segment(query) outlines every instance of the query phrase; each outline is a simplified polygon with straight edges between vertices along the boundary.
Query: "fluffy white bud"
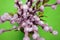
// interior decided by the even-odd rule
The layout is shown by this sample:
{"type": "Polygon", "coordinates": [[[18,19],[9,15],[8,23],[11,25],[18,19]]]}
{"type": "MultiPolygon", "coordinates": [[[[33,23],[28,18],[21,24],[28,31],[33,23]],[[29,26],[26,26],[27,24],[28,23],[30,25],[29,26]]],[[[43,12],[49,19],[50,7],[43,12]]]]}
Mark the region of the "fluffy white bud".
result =
{"type": "Polygon", "coordinates": [[[18,18],[18,15],[16,14],[14,14],[13,18],[16,19],[18,18]]]}
{"type": "Polygon", "coordinates": [[[22,24],[22,27],[26,26],[26,23],[24,21],[22,24]]]}
{"type": "Polygon", "coordinates": [[[44,6],[42,4],[40,7],[41,12],[42,11],[44,11],[44,6]]]}
{"type": "Polygon", "coordinates": [[[26,10],[28,9],[28,6],[27,5],[23,5],[23,9],[26,10]]]}
{"type": "Polygon", "coordinates": [[[29,32],[29,30],[28,26],[24,28],[24,32],[29,32]]]}
{"type": "Polygon", "coordinates": [[[53,34],[56,35],[59,33],[57,31],[53,31],[53,34]]]}
{"type": "Polygon", "coordinates": [[[35,20],[39,21],[41,19],[39,17],[35,15],[34,18],[35,20]]]}
{"type": "Polygon", "coordinates": [[[5,14],[1,16],[1,20],[5,21],[6,20],[10,20],[11,18],[11,16],[7,13],[3,13],[5,14]]]}
{"type": "Polygon", "coordinates": [[[29,32],[31,32],[33,29],[34,28],[29,28],[29,32]]]}
{"type": "Polygon", "coordinates": [[[42,21],[38,21],[39,26],[40,25],[44,24],[44,22],[42,21]]]}
{"type": "Polygon", "coordinates": [[[33,25],[33,29],[34,31],[38,31],[38,27],[35,25],[33,25]]]}
{"type": "Polygon", "coordinates": [[[29,40],[31,39],[27,36],[22,39],[24,40],[29,40]]]}
{"type": "Polygon", "coordinates": [[[28,5],[29,7],[30,3],[29,1],[27,5],[28,5]]]}
{"type": "Polygon", "coordinates": [[[33,39],[37,39],[39,36],[39,34],[37,33],[35,33],[32,35],[33,39]]]}

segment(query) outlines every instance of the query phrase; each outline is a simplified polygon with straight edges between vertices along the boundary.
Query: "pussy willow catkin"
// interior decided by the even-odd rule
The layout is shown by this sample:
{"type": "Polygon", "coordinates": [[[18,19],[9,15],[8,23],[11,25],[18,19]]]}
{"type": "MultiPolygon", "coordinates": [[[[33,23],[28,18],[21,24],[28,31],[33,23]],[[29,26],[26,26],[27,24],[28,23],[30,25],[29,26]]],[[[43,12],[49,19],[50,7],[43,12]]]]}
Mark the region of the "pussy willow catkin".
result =
{"type": "MultiPolygon", "coordinates": [[[[22,3],[22,0],[15,0],[15,6],[17,8],[17,13],[13,15],[11,15],[9,13],[4,13],[4,15],[0,16],[0,23],[4,23],[5,21],[10,21],[11,24],[15,24],[15,23],[18,23],[19,24],[17,28],[16,25],[15,25],[10,29],[7,30],[6,29],[0,29],[0,34],[4,33],[4,32],[12,31],[12,30],[22,31],[24,33],[24,37],[23,40],[30,40],[30,37],[29,34],[31,34],[32,33],[32,37],[34,40],[46,40],[45,39],[39,36],[39,34],[38,34],[38,25],[40,25],[44,31],[45,30],[47,33],[48,31],[51,33],[55,35],[57,35],[58,34],[58,32],[52,29],[52,27],[51,26],[48,26],[48,24],[45,24],[43,20],[41,20],[41,16],[39,16],[37,15],[37,12],[43,13],[44,12],[44,9],[45,7],[50,7],[55,10],[56,9],[56,5],[60,4],[60,0],[56,0],[56,3],[53,4],[47,4],[48,1],[50,0],[27,0],[25,4],[22,3]],[[39,4],[41,4],[40,6],[39,4]],[[34,5],[33,5],[34,4],[34,5]],[[23,30],[23,31],[22,30],[23,30]]],[[[40,15],[41,15],[41,14],[40,15]]]]}

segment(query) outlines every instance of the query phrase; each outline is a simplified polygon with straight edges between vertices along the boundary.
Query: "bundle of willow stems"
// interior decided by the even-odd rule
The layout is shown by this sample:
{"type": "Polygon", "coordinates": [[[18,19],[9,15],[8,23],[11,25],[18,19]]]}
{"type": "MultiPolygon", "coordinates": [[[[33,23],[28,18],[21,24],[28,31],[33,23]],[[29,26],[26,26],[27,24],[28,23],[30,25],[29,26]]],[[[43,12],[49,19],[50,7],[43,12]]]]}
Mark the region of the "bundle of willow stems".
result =
{"type": "Polygon", "coordinates": [[[14,30],[16,31],[20,31],[24,33],[24,37],[23,40],[30,40],[30,36],[29,37],[30,33],[32,36],[31,36],[33,39],[34,40],[45,40],[45,39],[39,36],[38,31],[38,25],[41,27],[43,27],[41,28],[47,32],[49,31],[51,33],[55,35],[59,34],[58,33],[57,31],[53,30],[51,26],[48,26],[48,24],[45,24],[43,20],[40,18],[44,16],[43,14],[45,6],[46,7],[50,7],[55,10],[56,9],[56,5],[60,4],[60,0],[56,0],[56,3],[52,4],[48,4],[46,3],[50,1],[48,0],[27,0],[25,4],[22,3],[22,0],[15,0],[15,6],[17,9],[17,13],[13,15],[11,15],[8,13],[4,13],[4,15],[0,16],[0,23],[4,23],[6,21],[10,21],[11,25],[12,24],[18,23],[19,24],[18,27],[15,25],[11,28],[7,30],[5,29],[0,29],[0,34],[2,34],[2,33],[14,30]],[[37,15],[39,11],[39,13],[41,14],[37,15]]]}

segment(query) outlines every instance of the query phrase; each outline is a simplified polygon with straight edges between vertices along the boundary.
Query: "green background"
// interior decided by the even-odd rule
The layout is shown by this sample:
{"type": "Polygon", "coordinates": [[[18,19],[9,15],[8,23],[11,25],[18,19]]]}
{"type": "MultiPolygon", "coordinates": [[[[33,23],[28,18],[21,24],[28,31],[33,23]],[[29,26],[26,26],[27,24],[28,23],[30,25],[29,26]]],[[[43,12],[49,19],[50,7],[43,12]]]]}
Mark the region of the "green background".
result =
{"type": "MultiPolygon", "coordinates": [[[[46,14],[47,18],[46,17],[42,18],[47,21],[46,22],[50,25],[48,26],[52,26],[54,30],[57,30],[58,31],[58,35],[55,36],[48,32],[45,32],[44,29],[43,31],[41,27],[39,27],[39,32],[40,36],[45,38],[47,40],[60,40],[60,5],[57,5],[57,9],[55,10],[54,10],[50,7],[45,7],[44,14],[45,16],[46,14]]],[[[2,15],[6,12],[13,13],[13,15],[16,11],[16,8],[14,8],[14,0],[0,0],[0,15],[2,15]]],[[[9,31],[11,32],[6,32],[0,35],[0,40],[22,40],[24,35],[22,32],[18,31],[9,31]]],[[[11,26],[10,22],[6,21],[8,22],[5,22],[1,24],[0,25],[0,29],[4,28],[7,29],[12,28],[12,24],[11,26]]],[[[51,0],[47,3],[51,4],[56,2],[56,0],[51,0]]],[[[25,4],[25,0],[21,0],[24,2],[25,4]]]]}

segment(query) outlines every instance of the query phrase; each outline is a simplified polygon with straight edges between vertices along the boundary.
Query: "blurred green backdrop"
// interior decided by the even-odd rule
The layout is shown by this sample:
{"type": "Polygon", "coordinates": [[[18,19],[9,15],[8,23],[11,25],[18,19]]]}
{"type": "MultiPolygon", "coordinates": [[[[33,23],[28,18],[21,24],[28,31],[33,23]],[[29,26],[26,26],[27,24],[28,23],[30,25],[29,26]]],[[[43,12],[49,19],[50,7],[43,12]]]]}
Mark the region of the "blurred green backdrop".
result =
{"type": "MultiPolygon", "coordinates": [[[[49,16],[47,18],[45,17],[42,19],[46,20],[49,25],[53,27],[53,29],[58,31],[59,34],[56,36],[55,36],[48,32],[46,32],[43,30],[41,30],[43,29],[39,27],[39,32],[40,36],[45,38],[47,40],[60,40],[60,5],[57,5],[57,9],[55,10],[51,9],[51,7],[46,7],[44,13],[44,15],[49,16]]],[[[11,12],[14,14],[16,12],[16,8],[14,8],[14,0],[0,0],[0,15],[2,15],[6,12],[12,13],[11,12]]],[[[6,32],[0,35],[0,40],[22,40],[24,35],[22,32],[18,31],[9,31],[11,32],[6,32]]],[[[5,22],[1,24],[0,25],[0,29],[3,28],[7,29],[12,28],[12,24],[11,26],[10,22],[6,21],[8,22],[5,22]]],[[[56,0],[51,0],[47,3],[51,4],[56,2],[56,0]]],[[[25,3],[26,0],[21,0],[25,3]]]]}

